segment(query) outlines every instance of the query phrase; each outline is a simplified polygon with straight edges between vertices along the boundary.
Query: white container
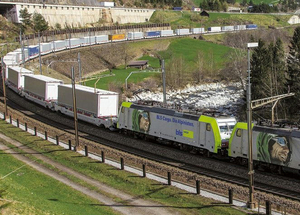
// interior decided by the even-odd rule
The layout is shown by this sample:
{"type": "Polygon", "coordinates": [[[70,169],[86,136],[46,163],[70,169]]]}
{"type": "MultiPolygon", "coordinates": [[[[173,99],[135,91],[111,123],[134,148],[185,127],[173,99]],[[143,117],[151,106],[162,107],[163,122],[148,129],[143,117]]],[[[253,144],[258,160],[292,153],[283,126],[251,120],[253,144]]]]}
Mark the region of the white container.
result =
{"type": "MultiPolygon", "coordinates": [[[[23,48],[25,49],[23,49],[24,55],[24,60],[27,61],[28,59],[28,49],[23,48]]],[[[18,49],[16,49],[15,52],[19,52],[20,54],[20,64],[22,61],[22,49],[20,48],[18,49]]]]}
{"type": "Polygon", "coordinates": [[[129,32],[128,35],[127,39],[128,37],[128,40],[142,39],[144,37],[143,32],[129,32]]]}
{"type": "MultiPolygon", "coordinates": [[[[113,92],[104,90],[96,89],[95,93],[94,88],[80,85],[76,85],[76,94],[77,108],[85,112],[92,114],[96,117],[104,117],[117,116],[118,110],[118,93],[113,92]]],[[[73,106],[72,93],[72,85],[58,85],[58,104],[61,105],[73,106]]]]}
{"type": "Polygon", "coordinates": [[[189,29],[176,29],[175,32],[176,35],[186,35],[190,34],[189,29]]]}
{"type": "Polygon", "coordinates": [[[83,38],[83,46],[85,46],[94,45],[96,42],[96,37],[94,36],[87,36],[83,38]]]}
{"type": "Polygon", "coordinates": [[[222,26],[221,29],[223,31],[234,31],[234,26],[222,26]]]}
{"type": "Polygon", "coordinates": [[[53,48],[52,46],[53,51],[60,51],[66,49],[66,41],[64,40],[56,40],[58,41],[53,41],[53,48]]]}
{"type": "Polygon", "coordinates": [[[164,36],[173,36],[174,34],[173,30],[161,30],[161,34],[162,38],[164,36]]]}
{"type": "MultiPolygon", "coordinates": [[[[96,93],[93,88],[80,85],[76,85],[76,97],[77,113],[78,119],[94,124],[98,126],[102,125],[108,128],[112,128],[112,125],[117,122],[118,108],[118,100],[119,96],[118,93],[113,92],[104,90],[96,89],[96,93]]],[[[72,116],[74,115],[73,110],[72,85],[58,85],[58,96],[57,105],[55,106],[55,110],[67,115],[72,116]]]]}
{"type": "Polygon", "coordinates": [[[203,28],[192,28],[191,31],[192,34],[196,34],[205,33],[205,29],[203,28]]]}
{"type": "Polygon", "coordinates": [[[70,38],[72,39],[68,39],[64,40],[66,41],[66,46],[69,48],[73,48],[80,47],[83,42],[83,38],[70,38]]]}
{"type": "Polygon", "coordinates": [[[36,103],[48,108],[52,109],[54,108],[54,104],[52,103],[57,101],[58,93],[58,85],[63,84],[63,81],[49,77],[42,75],[24,75],[24,84],[23,95],[28,99],[35,102],[36,103]]]}
{"type": "Polygon", "coordinates": [[[100,6],[103,7],[114,7],[114,2],[100,2],[100,6]]]}
{"type": "Polygon", "coordinates": [[[52,44],[50,43],[40,43],[40,48],[42,56],[43,54],[47,54],[52,52],[52,44]]]}
{"type": "Polygon", "coordinates": [[[221,32],[221,27],[209,27],[208,30],[208,32],[221,32]]]}
{"type": "Polygon", "coordinates": [[[22,90],[24,86],[24,75],[27,74],[34,74],[33,72],[24,68],[16,66],[12,67],[9,67],[7,71],[7,77],[6,82],[9,88],[10,88],[14,91],[20,94],[22,93],[22,90]]]}
{"type": "Polygon", "coordinates": [[[97,44],[102,43],[108,42],[108,35],[97,35],[96,38],[96,42],[97,44]]]}
{"type": "Polygon", "coordinates": [[[234,30],[246,30],[246,25],[236,25],[235,27],[234,25],[234,30]]]}

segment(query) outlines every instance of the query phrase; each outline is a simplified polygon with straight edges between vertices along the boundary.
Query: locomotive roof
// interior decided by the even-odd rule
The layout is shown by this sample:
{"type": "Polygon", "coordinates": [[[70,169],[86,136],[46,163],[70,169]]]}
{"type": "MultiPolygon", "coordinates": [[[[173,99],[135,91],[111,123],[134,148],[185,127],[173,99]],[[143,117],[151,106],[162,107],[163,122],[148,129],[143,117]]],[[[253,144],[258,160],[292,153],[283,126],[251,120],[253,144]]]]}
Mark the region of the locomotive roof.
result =
{"type": "Polygon", "coordinates": [[[257,131],[262,132],[276,134],[282,136],[288,136],[300,138],[300,131],[298,130],[289,129],[279,128],[275,128],[259,126],[254,126],[253,129],[253,131],[257,131]]]}
{"type": "Polygon", "coordinates": [[[174,110],[162,108],[149,106],[144,106],[133,104],[129,107],[132,108],[142,110],[148,111],[150,112],[162,114],[166,115],[179,117],[192,120],[198,121],[200,116],[194,115],[178,112],[174,110]]]}

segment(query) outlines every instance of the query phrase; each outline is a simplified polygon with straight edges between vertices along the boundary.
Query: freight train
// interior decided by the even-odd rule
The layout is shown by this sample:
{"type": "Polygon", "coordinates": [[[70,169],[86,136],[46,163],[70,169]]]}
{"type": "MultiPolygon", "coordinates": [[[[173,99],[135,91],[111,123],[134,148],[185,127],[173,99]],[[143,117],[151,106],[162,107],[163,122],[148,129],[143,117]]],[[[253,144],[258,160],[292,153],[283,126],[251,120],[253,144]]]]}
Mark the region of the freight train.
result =
{"type": "Polygon", "coordinates": [[[163,37],[168,37],[186,35],[191,35],[204,34],[224,32],[236,31],[249,30],[254,30],[258,28],[256,24],[249,24],[245,25],[226,26],[220,27],[210,27],[205,30],[205,28],[187,28],[171,30],[163,30],[155,31],[137,32],[139,31],[132,32],[128,32],[125,36],[125,34],[97,35],[93,36],[88,36],[80,38],[70,38],[65,40],[61,40],[53,41],[46,43],[40,43],[40,45],[34,45],[26,46],[22,49],[17,49],[14,51],[7,54],[4,58],[4,63],[9,66],[13,66],[21,64],[23,61],[27,61],[35,58],[39,56],[39,54],[44,55],[51,53],[74,48],[89,46],[100,44],[113,42],[117,42],[129,40],[135,40],[152,38],[163,37]]]}
{"type": "MultiPolygon", "coordinates": [[[[217,118],[203,115],[199,116],[179,112],[158,107],[141,105],[125,102],[119,107],[118,94],[114,92],[91,88],[86,86],[76,85],[77,114],[79,119],[98,126],[133,134],[140,137],[153,138],[159,142],[168,143],[199,152],[208,156],[221,156],[246,165],[248,157],[247,123],[236,122],[235,118],[229,117],[217,118]]],[[[9,53],[3,59],[4,65],[5,81],[8,87],[25,98],[52,110],[73,117],[72,86],[65,84],[60,80],[41,75],[34,75],[33,72],[19,66],[22,57],[21,50],[19,49],[9,53]]],[[[278,171],[291,170],[300,173],[300,131],[291,129],[279,129],[253,126],[253,148],[254,166],[278,171]]],[[[97,35],[99,36],[81,38],[79,43],[77,39],[62,41],[54,41],[50,43],[41,44],[40,49],[43,54],[65,49],[78,47],[82,44],[92,44],[108,42],[108,35],[97,35]]],[[[28,60],[36,56],[39,51],[39,46],[29,46],[24,49],[24,57],[28,60]]],[[[184,33],[183,29],[179,29],[176,34],[184,33]]],[[[117,35],[118,40],[124,40],[121,35],[117,35]]],[[[128,39],[135,39],[132,33],[128,39]]],[[[218,29],[210,29],[216,32],[218,29]]]]}
{"type": "MultiPolygon", "coordinates": [[[[248,154],[247,127],[247,123],[236,122],[235,118],[231,117],[214,117],[203,115],[194,115],[154,106],[136,104],[128,102],[123,102],[119,108],[118,94],[110,91],[102,90],[80,85],[76,85],[75,90],[76,95],[77,115],[79,119],[95,125],[132,134],[141,138],[151,138],[163,143],[170,143],[179,147],[203,154],[207,156],[214,156],[231,159],[231,160],[241,164],[247,164],[248,154]]],[[[300,173],[300,130],[272,128],[253,126],[253,150],[254,166],[279,171],[289,170],[300,173]]],[[[8,68],[8,76],[6,80],[7,86],[20,95],[36,103],[52,110],[69,116],[73,116],[72,86],[56,79],[41,75],[35,75],[29,70],[17,66],[8,68]]]]}

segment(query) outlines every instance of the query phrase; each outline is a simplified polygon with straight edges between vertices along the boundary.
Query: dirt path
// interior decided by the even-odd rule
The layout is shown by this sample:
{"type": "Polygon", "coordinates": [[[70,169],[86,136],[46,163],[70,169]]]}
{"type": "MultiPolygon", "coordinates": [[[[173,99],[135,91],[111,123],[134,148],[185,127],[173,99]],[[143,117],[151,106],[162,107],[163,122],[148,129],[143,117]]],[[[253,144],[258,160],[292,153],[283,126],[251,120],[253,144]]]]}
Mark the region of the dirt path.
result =
{"type": "Polygon", "coordinates": [[[39,164],[9,148],[5,144],[0,144],[0,149],[10,154],[14,157],[18,159],[37,170],[79,191],[93,198],[106,205],[123,214],[130,215],[149,215],[154,214],[152,215],[175,214],[180,214],[178,211],[166,209],[163,205],[149,201],[144,200],[137,196],[132,196],[115,189],[99,182],[89,177],[75,171],[52,160],[48,158],[40,153],[25,146],[19,142],[12,139],[0,133],[0,138],[6,141],[19,148],[23,151],[29,153],[33,156],[55,167],[61,171],[66,173],[86,182],[87,183],[98,188],[101,191],[112,194],[117,197],[122,199],[124,203],[123,204],[115,202],[110,198],[95,191],[91,190],[72,181],[66,177],[59,174],[39,164]]]}

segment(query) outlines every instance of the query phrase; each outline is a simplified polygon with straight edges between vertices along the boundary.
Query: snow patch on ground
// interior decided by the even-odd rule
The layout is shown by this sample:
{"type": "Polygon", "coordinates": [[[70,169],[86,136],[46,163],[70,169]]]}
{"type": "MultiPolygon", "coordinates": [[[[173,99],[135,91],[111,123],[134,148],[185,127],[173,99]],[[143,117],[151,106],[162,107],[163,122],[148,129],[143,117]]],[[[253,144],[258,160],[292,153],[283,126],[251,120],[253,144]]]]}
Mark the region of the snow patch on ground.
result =
{"type": "MultiPolygon", "coordinates": [[[[211,110],[215,111],[229,115],[235,115],[236,112],[239,105],[243,104],[243,90],[239,83],[222,84],[224,83],[212,83],[208,84],[197,85],[193,86],[189,85],[183,89],[175,90],[171,90],[167,91],[167,102],[169,107],[173,106],[178,108],[182,110],[195,110],[200,111],[211,110]]],[[[138,94],[137,93],[138,97],[128,98],[128,101],[132,102],[136,102],[139,100],[139,96],[142,100],[149,101],[154,101],[163,102],[163,96],[162,91],[156,92],[145,91],[138,94]]]]}

